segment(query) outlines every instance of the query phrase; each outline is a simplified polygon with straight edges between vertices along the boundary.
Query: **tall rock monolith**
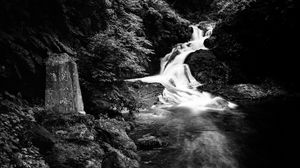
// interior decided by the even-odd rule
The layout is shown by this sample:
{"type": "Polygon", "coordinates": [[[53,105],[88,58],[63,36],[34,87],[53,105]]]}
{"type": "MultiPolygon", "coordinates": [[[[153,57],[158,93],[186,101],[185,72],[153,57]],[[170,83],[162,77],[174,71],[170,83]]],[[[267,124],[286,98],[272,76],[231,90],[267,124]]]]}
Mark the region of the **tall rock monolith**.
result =
{"type": "Polygon", "coordinates": [[[80,88],[79,81],[77,66],[74,60],[64,52],[63,54],[51,54],[46,62],[46,82],[45,99],[45,103],[46,109],[49,109],[57,111],[61,113],[79,112],[80,113],[85,114],[84,109],[81,92],[80,88]]]}

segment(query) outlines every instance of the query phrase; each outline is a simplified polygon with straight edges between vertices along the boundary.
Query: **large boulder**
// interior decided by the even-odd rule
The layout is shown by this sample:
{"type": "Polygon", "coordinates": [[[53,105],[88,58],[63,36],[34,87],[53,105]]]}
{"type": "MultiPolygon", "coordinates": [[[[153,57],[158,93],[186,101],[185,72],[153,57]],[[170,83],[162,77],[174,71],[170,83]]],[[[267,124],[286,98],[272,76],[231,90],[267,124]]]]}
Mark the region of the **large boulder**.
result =
{"type": "Polygon", "coordinates": [[[158,96],[163,92],[164,88],[161,84],[157,83],[146,83],[139,81],[135,81],[137,82],[126,82],[126,86],[127,85],[132,96],[133,96],[136,103],[136,107],[140,110],[145,110],[151,108],[151,107],[159,102],[158,96]]]}
{"type": "Polygon", "coordinates": [[[212,52],[205,50],[199,50],[195,52],[190,54],[187,58],[185,62],[186,63],[188,64],[190,68],[192,73],[196,80],[203,84],[209,85],[213,84],[215,85],[218,84],[223,84],[228,82],[230,77],[230,70],[228,66],[223,62],[219,60],[214,56],[212,52]]]}
{"type": "Polygon", "coordinates": [[[54,110],[62,113],[66,113],[75,111],[80,113],[85,114],[83,104],[79,83],[77,66],[75,62],[65,53],[61,54],[51,54],[46,63],[46,84],[45,99],[45,103],[46,109],[54,110]]]}
{"type": "MultiPolygon", "coordinates": [[[[101,117],[97,119],[93,116],[88,114],[84,115],[77,113],[58,113],[54,111],[42,111],[36,114],[37,121],[45,128],[54,135],[56,139],[53,145],[43,152],[46,161],[51,167],[74,168],[72,167],[85,168],[94,168],[98,167],[111,168],[137,168],[139,165],[139,158],[136,152],[136,147],[133,141],[128,136],[126,132],[129,128],[129,124],[124,121],[101,117]]],[[[43,136],[41,140],[44,140],[43,136]]]]}
{"type": "Polygon", "coordinates": [[[36,118],[40,125],[41,125],[51,133],[56,139],[53,144],[43,151],[44,157],[46,162],[52,167],[70,168],[74,167],[83,168],[92,168],[101,167],[104,156],[105,158],[105,153],[101,145],[104,142],[98,141],[99,138],[96,132],[93,128],[95,123],[95,118],[90,115],[82,115],[78,113],[58,113],[54,111],[41,111],[37,113],[36,118]]]}

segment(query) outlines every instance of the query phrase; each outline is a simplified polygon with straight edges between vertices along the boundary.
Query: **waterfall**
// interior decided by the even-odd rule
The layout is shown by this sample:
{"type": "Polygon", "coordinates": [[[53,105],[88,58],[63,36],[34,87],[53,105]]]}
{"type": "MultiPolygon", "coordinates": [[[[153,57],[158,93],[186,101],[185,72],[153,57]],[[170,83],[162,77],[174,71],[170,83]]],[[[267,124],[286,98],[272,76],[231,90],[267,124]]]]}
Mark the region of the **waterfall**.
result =
{"type": "Polygon", "coordinates": [[[184,62],[188,55],[198,50],[209,50],[204,45],[204,41],[211,36],[215,23],[200,22],[199,24],[190,26],[193,31],[192,35],[191,40],[185,43],[178,44],[173,48],[171,52],[161,59],[160,70],[159,74],[145,77],[141,78],[131,79],[125,81],[140,81],[148,83],[161,83],[165,88],[163,92],[159,97],[159,101],[163,104],[157,106],[164,109],[171,110],[175,108],[185,108],[189,109],[192,114],[198,114],[201,112],[209,110],[220,110],[220,111],[228,109],[235,108],[237,105],[228,101],[227,101],[220,97],[216,97],[207,92],[197,90],[197,87],[203,85],[195,79],[192,75],[189,66],[186,64],[184,62]]]}

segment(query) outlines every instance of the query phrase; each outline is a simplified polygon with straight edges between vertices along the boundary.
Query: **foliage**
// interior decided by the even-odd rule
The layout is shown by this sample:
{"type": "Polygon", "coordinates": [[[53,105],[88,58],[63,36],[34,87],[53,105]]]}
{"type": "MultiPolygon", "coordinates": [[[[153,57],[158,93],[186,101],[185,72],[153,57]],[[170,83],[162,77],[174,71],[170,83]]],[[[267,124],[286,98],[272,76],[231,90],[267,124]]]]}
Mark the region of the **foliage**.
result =
{"type": "Polygon", "coordinates": [[[241,11],[245,9],[250,6],[251,3],[257,1],[255,0],[166,0],[172,4],[172,6],[185,16],[187,18],[196,22],[199,22],[205,20],[220,20],[227,19],[229,15],[230,16],[235,14],[239,11],[241,11]]]}
{"type": "Polygon", "coordinates": [[[95,35],[91,39],[90,48],[94,56],[91,67],[95,69],[91,73],[96,81],[105,82],[114,81],[120,78],[131,78],[139,76],[144,76],[149,68],[151,72],[149,65],[150,61],[155,64],[159,65],[157,57],[161,57],[170,51],[172,46],[180,42],[186,41],[189,37],[187,30],[188,21],[179,16],[165,1],[159,0],[141,0],[127,1],[111,0],[109,1],[105,1],[106,28],[95,35]]]}
{"type": "Polygon", "coordinates": [[[236,14],[237,12],[245,10],[246,8],[250,6],[251,3],[257,1],[255,0],[216,0],[210,5],[213,10],[211,13],[214,17],[218,17],[218,19],[223,19],[229,16],[236,14]]]}
{"type": "Polygon", "coordinates": [[[141,14],[145,28],[146,37],[152,42],[155,53],[151,58],[151,68],[152,73],[156,73],[158,71],[160,58],[166,54],[171,51],[172,48],[175,44],[187,41],[190,37],[188,25],[190,24],[189,21],[183,18],[170,7],[169,4],[164,1],[160,0],[143,0],[142,7],[143,5],[143,10],[141,14]]]}
{"type": "Polygon", "coordinates": [[[181,17],[175,10],[171,8],[169,4],[162,0],[144,0],[144,3],[148,6],[146,7],[150,9],[148,10],[153,10],[155,12],[160,13],[162,17],[166,18],[173,19],[179,23],[189,23],[189,21],[181,17]]]}
{"type": "Polygon", "coordinates": [[[1,167],[6,168],[14,167],[27,168],[33,167],[40,168],[49,168],[42,155],[37,147],[33,146],[27,133],[31,126],[35,122],[34,115],[34,109],[30,107],[19,97],[13,96],[7,92],[4,94],[0,94],[0,163],[1,167]]]}
{"type": "Polygon", "coordinates": [[[139,10],[140,6],[136,5],[137,1],[121,1],[111,0],[107,5],[106,13],[108,20],[106,20],[107,26],[105,30],[100,32],[92,37],[92,41],[90,47],[94,54],[98,57],[102,67],[105,71],[114,73],[120,77],[128,77],[136,75],[141,75],[145,74],[145,67],[147,67],[148,60],[148,56],[154,52],[150,49],[151,45],[150,41],[145,38],[143,28],[142,19],[137,15],[132,12],[139,10]]]}

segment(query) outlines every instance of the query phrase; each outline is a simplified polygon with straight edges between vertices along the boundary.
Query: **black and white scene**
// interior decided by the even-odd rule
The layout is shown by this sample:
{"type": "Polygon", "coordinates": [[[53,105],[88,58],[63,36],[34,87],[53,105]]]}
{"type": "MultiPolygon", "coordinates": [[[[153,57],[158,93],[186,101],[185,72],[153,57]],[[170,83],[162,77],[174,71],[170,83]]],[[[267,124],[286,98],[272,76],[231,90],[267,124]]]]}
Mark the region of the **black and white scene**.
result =
{"type": "Polygon", "coordinates": [[[299,122],[300,90],[298,49],[299,41],[296,0],[0,0],[0,168],[278,168],[289,168],[298,167],[299,122]]]}

